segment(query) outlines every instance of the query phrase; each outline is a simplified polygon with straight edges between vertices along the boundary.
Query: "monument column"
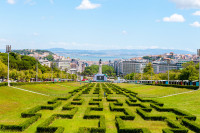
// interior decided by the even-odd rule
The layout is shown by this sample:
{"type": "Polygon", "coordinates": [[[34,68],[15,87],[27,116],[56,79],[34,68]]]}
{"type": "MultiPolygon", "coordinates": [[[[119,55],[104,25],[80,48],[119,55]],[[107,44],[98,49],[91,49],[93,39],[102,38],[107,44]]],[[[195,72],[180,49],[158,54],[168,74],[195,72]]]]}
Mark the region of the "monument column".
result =
{"type": "Polygon", "coordinates": [[[99,70],[98,74],[102,74],[102,69],[101,58],[99,61],[99,70]]]}

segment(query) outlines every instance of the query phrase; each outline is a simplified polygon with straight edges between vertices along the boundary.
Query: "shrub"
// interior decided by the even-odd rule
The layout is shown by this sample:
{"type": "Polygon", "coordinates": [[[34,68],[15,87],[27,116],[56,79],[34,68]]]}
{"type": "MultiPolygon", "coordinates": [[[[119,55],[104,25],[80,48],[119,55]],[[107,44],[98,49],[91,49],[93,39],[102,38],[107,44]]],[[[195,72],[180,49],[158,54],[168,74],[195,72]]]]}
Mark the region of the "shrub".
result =
{"type": "Polygon", "coordinates": [[[191,121],[187,119],[182,119],[182,124],[187,127],[196,132],[200,132],[200,125],[196,123],[193,121],[191,121]]]}
{"type": "Polygon", "coordinates": [[[150,115],[146,112],[139,108],[136,109],[138,114],[145,120],[154,120],[163,121],[167,118],[164,116],[152,116],[150,115]]]}
{"type": "Polygon", "coordinates": [[[32,124],[38,120],[41,116],[42,115],[37,115],[33,116],[22,123],[18,125],[0,125],[0,129],[5,130],[21,131],[23,131],[27,128],[32,124]]]}
{"type": "MultiPolygon", "coordinates": [[[[39,111],[40,109],[41,111],[41,106],[37,106],[21,113],[21,115],[23,118],[35,116],[36,114],[35,113],[39,111]]],[[[40,115],[41,117],[41,114],[40,115]]]]}
{"type": "Polygon", "coordinates": [[[50,105],[52,106],[46,105],[41,106],[41,109],[53,110],[60,105],[61,105],[62,102],[60,100],[59,102],[55,102],[57,103],[50,105]]]}

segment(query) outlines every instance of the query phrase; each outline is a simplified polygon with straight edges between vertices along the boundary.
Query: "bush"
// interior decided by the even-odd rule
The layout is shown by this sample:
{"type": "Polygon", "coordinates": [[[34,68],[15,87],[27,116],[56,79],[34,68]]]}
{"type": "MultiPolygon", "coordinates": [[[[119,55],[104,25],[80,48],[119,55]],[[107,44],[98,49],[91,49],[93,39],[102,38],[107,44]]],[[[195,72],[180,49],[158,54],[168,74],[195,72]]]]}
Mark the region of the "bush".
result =
{"type": "MultiPolygon", "coordinates": [[[[21,113],[21,115],[23,118],[35,116],[36,114],[35,113],[39,111],[40,109],[41,111],[41,106],[37,106],[35,107],[30,109],[26,111],[21,113]]],[[[40,115],[41,117],[41,114],[40,115]]]]}
{"type": "Polygon", "coordinates": [[[145,120],[154,120],[157,121],[155,120],[161,121],[165,121],[163,120],[168,119],[164,116],[151,116],[147,113],[141,109],[139,108],[136,109],[138,114],[145,120]]]}
{"type": "Polygon", "coordinates": [[[189,89],[196,90],[200,87],[196,86],[182,85],[177,85],[171,84],[167,85],[169,84],[144,84],[147,85],[151,85],[160,86],[169,87],[180,88],[184,88],[189,89]]]}
{"type": "Polygon", "coordinates": [[[27,128],[32,124],[38,120],[41,116],[42,115],[37,115],[33,116],[22,123],[18,125],[0,125],[0,129],[5,130],[19,131],[23,131],[27,128]]]}
{"type": "Polygon", "coordinates": [[[41,106],[41,109],[53,110],[60,105],[61,105],[62,102],[60,100],[59,102],[55,102],[57,103],[50,105],[52,106],[46,105],[41,106]]]}
{"type": "Polygon", "coordinates": [[[151,133],[148,129],[144,128],[125,128],[125,126],[122,119],[118,117],[116,119],[116,125],[118,129],[118,132],[121,133],[151,133]]]}
{"type": "Polygon", "coordinates": [[[182,119],[182,124],[187,127],[196,132],[200,132],[200,125],[196,123],[193,121],[191,121],[187,119],[182,119]]]}

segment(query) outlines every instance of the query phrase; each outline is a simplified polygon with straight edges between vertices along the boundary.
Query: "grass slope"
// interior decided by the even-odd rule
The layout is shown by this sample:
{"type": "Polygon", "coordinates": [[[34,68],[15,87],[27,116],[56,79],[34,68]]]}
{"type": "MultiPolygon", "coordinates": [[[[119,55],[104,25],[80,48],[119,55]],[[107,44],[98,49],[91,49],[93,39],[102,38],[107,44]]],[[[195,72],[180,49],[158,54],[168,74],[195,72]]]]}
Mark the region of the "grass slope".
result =
{"type": "Polygon", "coordinates": [[[182,94],[174,96],[161,98],[155,98],[161,102],[165,103],[165,106],[168,107],[178,108],[182,110],[184,110],[191,113],[192,114],[197,116],[197,121],[200,125],[200,112],[199,114],[200,106],[200,90],[199,90],[189,93],[182,94]]]}
{"type": "Polygon", "coordinates": [[[58,96],[67,94],[68,92],[82,85],[84,85],[76,82],[71,82],[73,83],[63,83],[47,84],[43,84],[27,85],[17,86],[17,87],[28,90],[41,93],[46,94],[52,96],[58,96]]]}
{"type": "Polygon", "coordinates": [[[192,91],[187,89],[181,88],[168,87],[156,86],[145,85],[133,84],[124,83],[120,83],[116,85],[118,85],[118,86],[131,90],[131,91],[139,93],[140,96],[145,97],[158,97],[174,94],[190,91],[192,91]]]}
{"type": "Polygon", "coordinates": [[[51,99],[51,97],[40,95],[24,91],[15,89],[10,87],[0,87],[0,123],[6,123],[13,124],[11,123],[21,122],[17,120],[20,116],[20,113],[25,110],[29,108],[33,107],[39,104],[42,104],[46,102],[46,100],[51,99]]]}

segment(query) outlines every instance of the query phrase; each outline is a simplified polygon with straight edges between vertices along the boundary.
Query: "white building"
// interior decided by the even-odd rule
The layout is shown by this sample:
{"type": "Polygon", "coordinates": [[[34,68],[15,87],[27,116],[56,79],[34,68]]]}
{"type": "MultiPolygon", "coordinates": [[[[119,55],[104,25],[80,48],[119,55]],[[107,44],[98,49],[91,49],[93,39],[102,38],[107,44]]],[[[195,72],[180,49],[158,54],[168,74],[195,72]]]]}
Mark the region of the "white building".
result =
{"type": "Polygon", "coordinates": [[[144,69],[147,63],[146,61],[138,61],[132,60],[124,61],[126,60],[122,60],[120,61],[115,61],[114,64],[115,71],[117,72],[117,75],[126,75],[132,73],[143,73],[143,69],[144,69]]]}
{"type": "Polygon", "coordinates": [[[70,66],[70,60],[58,60],[54,61],[55,64],[57,68],[58,68],[62,71],[64,71],[68,70],[69,71],[71,67],[70,66]]]}
{"type": "Polygon", "coordinates": [[[39,61],[41,65],[51,67],[51,62],[45,59],[46,60],[40,59],[39,61]]]}

